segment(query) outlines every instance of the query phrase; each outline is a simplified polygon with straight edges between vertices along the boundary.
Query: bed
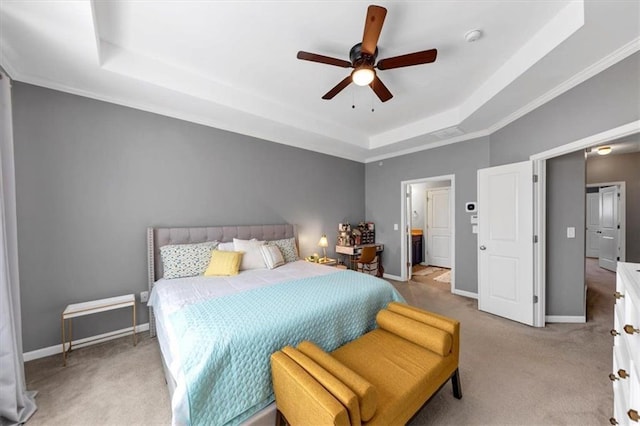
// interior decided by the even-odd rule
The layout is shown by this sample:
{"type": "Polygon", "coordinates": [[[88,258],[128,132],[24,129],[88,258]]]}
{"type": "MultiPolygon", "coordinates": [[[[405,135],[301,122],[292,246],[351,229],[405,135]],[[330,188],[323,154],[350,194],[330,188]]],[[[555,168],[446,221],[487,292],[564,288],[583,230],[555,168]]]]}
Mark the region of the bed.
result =
{"type": "Polygon", "coordinates": [[[332,350],[375,328],[375,314],[390,302],[404,300],[388,282],[365,274],[292,259],[279,267],[244,270],[235,276],[223,277],[196,276],[171,279],[165,279],[160,247],[180,244],[196,244],[215,241],[229,243],[236,239],[265,241],[269,244],[292,239],[297,242],[296,226],[288,224],[274,225],[174,228],[149,228],[147,233],[150,301],[150,335],[157,336],[172,403],[173,424],[210,424],[273,423],[273,392],[270,379],[269,355],[287,344],[294,345],[303,340],[314,340],[327,350],[332,350]]]}

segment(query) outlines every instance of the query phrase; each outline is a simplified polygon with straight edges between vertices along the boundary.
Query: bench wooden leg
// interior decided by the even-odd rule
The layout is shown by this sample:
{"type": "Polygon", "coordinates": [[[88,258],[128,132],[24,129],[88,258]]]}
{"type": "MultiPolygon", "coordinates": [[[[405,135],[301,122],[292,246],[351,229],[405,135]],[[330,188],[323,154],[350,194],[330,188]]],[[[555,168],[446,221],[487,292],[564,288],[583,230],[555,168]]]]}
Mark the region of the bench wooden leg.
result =
{"type": "Polygon", "coordinates": [[[460,378],[458,369],[457,368],[451,378],[453,390],[454,397],[461,400],[462,396],[460,378]]]}
{"type": "Polygon", "coordinates": [[[276,408],[276,414],[275,425],[278,426],[286,426],[287,424],[285,419],[283,415],[278,408],[277,410],[276,408]]]}

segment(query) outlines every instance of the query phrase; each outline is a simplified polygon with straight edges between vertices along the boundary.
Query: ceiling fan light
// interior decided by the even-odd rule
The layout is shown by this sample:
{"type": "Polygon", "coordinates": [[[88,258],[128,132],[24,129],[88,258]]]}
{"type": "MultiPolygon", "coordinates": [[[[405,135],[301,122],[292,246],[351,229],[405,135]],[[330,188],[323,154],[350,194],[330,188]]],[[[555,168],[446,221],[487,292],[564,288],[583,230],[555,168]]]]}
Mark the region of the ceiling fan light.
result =
{"type": "Polygon", "coordinates": [[[600,155],[606,155],[610,153],[611,153],[612,149],[610,146],[603,146],[605,147],[600,147],[597,149],[597,153],[600,155]]]}
{"type": "Polygon", "coordinates": [[[359,86],[364,86],[369,85],[373,81],[375,76],[375,72],[372,67],[368,66],[363,66],[354,70],[351,75],[353,83],[359,86]]]}

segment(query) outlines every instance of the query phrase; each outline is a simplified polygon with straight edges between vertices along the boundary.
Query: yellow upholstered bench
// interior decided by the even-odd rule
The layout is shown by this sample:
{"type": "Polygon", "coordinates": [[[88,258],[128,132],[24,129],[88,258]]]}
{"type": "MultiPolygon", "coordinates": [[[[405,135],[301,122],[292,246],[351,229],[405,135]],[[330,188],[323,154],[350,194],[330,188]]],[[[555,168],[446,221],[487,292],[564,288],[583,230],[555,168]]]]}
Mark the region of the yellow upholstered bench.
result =
{"type": "Polygon", "coordinates": [[[311,342],[302,342],[296,349],[289,345],[271,356],[272,375],[277,411],[276,424],[287,423],[291,425],[405,425],[429,399],[451,378],[454,396],[460,400],[462,396],[458,369],[459,355],[459,322],[455,320],[403,304],[392,302],[376,316],[378,328],[328,354],[311,342]]]}

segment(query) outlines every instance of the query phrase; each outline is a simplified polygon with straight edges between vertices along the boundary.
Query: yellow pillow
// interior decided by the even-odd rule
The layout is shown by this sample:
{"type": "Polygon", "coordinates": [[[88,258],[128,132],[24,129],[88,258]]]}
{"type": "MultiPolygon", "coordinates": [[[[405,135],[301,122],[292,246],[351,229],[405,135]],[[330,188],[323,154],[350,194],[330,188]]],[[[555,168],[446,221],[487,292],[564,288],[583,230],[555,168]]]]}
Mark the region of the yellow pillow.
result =
{"type": "Polygon", "coordinates": [[[243,253],[240,252],[213,250],[209,264],[203,276],[226,276],[237,275],[242,259],[243,253]]]}

